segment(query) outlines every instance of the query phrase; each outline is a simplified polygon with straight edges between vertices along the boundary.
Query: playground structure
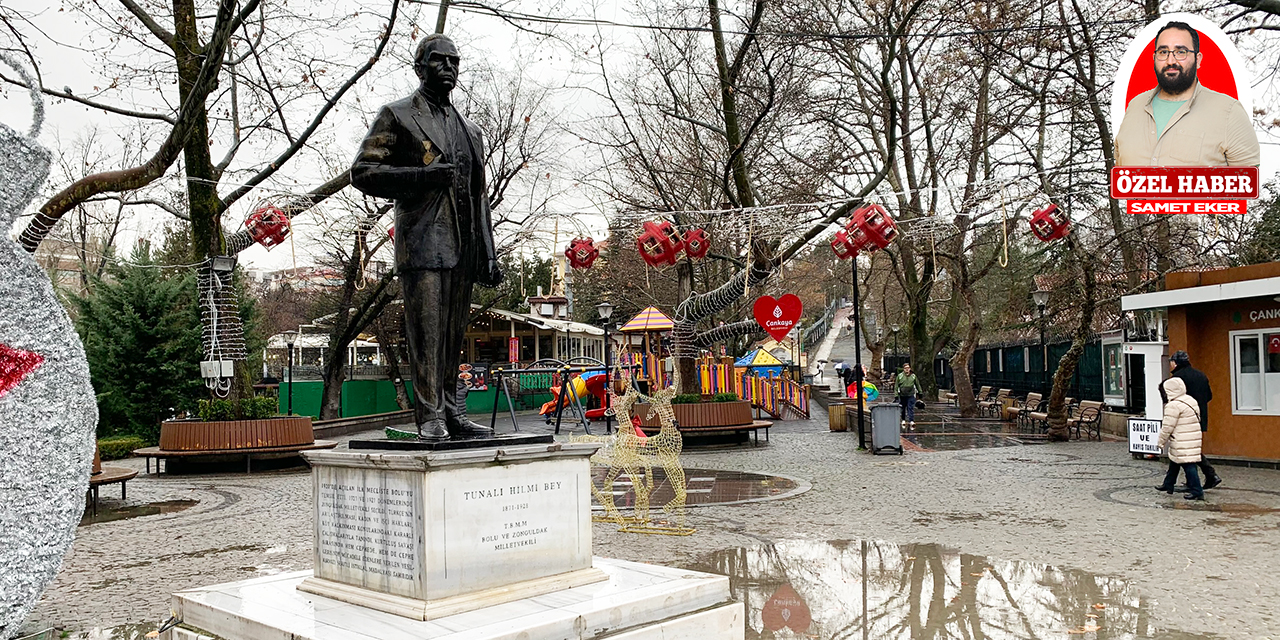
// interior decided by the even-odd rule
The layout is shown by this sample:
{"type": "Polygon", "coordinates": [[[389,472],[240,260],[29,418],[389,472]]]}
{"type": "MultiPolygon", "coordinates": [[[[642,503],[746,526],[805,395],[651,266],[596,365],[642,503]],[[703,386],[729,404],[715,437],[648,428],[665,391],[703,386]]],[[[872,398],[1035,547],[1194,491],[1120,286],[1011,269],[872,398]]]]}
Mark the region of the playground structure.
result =
{"type": "Polygon", "coordinates": [[[710,358],[704,358],[699,364],[702,395],[714,395],[720,393],[733,393],[743,400],[751,402],[752,407],[767,414],[776,419],[784,419],[789,415],[806,419],[810,416],[810,391],[808,387],[782,375],[771,366],[758,367],[740,364],[742,360],[730,363],[718,362],[710,358]]]}

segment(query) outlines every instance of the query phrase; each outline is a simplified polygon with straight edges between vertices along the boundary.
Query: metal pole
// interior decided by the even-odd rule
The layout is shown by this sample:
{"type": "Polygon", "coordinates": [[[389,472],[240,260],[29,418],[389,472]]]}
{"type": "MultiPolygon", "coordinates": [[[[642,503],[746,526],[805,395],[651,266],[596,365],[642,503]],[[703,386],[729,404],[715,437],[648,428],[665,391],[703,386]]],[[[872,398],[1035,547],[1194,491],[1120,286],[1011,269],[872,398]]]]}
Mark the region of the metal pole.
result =
{"type": "Polygon", "coordinates": [[[604,355],[605,369],[605,390],[604,403],[606,427],[606,434],[612,433],[612,426],[611,428],[612,417],[609,412],[611,405],[610,399],[611,387],[611,382],[612,352],[610,338],[609,328],[610,321],[605,319],[604,326],[604,345],[605,351],[604,355]]]}
{"type": "Polygon", "coordinates": [[[288,388],[288,415],[293,416],[292,405],[292,393],[293,389],[292,387],[293,353],[293,345],[289,344],[288,388]]]}
{"type": "Polygon", "coordinates": [[[860,315],[860,302],[858,282],[858,257],[856,253],[852,258],[854,331],[855,337],[855,364],[854,375],[858,425],[859,450],[866,450],[866,443],[863,396],[862,389],[863,373],[862,369],[861,352],[860,315]]]}

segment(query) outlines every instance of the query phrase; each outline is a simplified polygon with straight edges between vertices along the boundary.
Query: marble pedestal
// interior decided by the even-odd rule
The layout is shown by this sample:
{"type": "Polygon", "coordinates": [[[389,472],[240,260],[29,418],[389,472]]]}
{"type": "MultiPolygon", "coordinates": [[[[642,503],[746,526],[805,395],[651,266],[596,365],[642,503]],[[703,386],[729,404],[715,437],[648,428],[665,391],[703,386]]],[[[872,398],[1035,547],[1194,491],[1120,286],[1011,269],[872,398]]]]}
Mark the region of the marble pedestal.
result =
{"type": "Polygon", "coordinates": [[[310,571],[278,575],[179,592],[173,595],[172,609],[183,624],[162,634],[161,640],[641,640],[744,640],[745,625],[743,604],[730,599],[728,577],[597,557],[593,565],[607,575],[607,580],[426,621],[391,614],[301,591],[297,587],[310,576],[310,571]]]}
{"type": "Polygon", "coordinates": [[[314,574],[297,585],[304,591],[419,620],[427,620],[608,579],[603,572],[592,567],[590,457],[600,445],[549,443],[439,452],[329,451],[305,454],[313,469],[315,532],[314,574]]]}

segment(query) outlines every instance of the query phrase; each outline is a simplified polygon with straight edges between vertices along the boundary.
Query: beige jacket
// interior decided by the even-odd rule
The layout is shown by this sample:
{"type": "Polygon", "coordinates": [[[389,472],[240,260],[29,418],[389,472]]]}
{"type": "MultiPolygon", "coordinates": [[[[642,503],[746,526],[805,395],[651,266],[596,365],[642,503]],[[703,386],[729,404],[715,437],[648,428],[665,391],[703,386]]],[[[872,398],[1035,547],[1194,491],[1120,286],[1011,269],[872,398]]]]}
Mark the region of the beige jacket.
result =
{"type": "Polygon", "coordinates": [[[1185,384],[1182,379],[1174,377],[1162,382],[1168,401],[1165,405],[1161,432],[1158,439],[1158,446],[1169,444],[1168,454],[1171,461],[1181,464],[1200,462],[1201,456],[1202,434],[1200,430],[1199,407],[1197,401],[1187,394],[1185,384]]]}
{"type": "Polygon", "coordinates": [[[1231,97],[1204,87],[1197,81],[1191,97],[1173,114],[1160,137],[1156,137],[1156,126],[1151,104],[1158,88],[1139,94],[1129,104],[1116,135],[1115,158],[1117,166],[1258,166],[1260,162],[1260,147],[1251,119],[1240,102],[1231,97]]]}

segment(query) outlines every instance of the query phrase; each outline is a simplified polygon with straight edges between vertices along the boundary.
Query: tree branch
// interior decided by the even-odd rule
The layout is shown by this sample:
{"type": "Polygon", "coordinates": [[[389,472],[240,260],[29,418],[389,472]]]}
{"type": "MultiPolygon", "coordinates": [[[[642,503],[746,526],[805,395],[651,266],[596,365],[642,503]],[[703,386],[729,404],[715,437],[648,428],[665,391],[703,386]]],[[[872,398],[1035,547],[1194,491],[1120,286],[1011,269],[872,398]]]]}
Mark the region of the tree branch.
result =
{"type": "MultiPolygon", "coordinates": [[[[178,115],[175,126],[154,156],[141,166],[89,175],[71,184],[52,197],[40,210],[20,236],[19,243],[32,254],[63,214],[88,198],[106,192],[131,190],[147,185],[163,175],[180,154],[196,124],[196,114],[204,105],[205,99],[216,85],[230,35],[236,23],[234,9],[237,0],[221,0],[210,41],[206,48],[207,54],[178,115]]],[[[260,0],[245,0],[241,15],[251,12],[259,5],[260,0]]]]}
{"type": "Polygon", "coordinates": [[[166,30],[160,25],[142,8],[132,0],[120,0],[121,4],[143,23],[149,31],[171,49],[173,49],[175,45],[174,35],[166,30]]]}
{"type": "MultiPolygon", "coordinates": [[[[45,94],[83,104],[90,107],[100,109],[112,113],[141,119],[160,120],[171,124],[175,124],[175,119],[168,115],[137,111],[101,103],[75,95],[67,87],[60,91],[41,86],[40,91],[45,94]]],[[[0,72],[0,80],[24,88],[29,88],[27,84],[17,79],[11,78],[0,72]]]]}
{"type": "Polygon", "coordinates": [[[363,66],[359,68],[325,104],[315,116],[310,124],[287,149],[258,173],[222,200],[224,209],[245,195],[276,172],[303,147],[330,111],[346,93],[352,87],[373,67],[380,58],[393,31],[398,14],[399,0],[393,0],[390,18],[387,27],[377,45],[373,54],[363,66]]]}

